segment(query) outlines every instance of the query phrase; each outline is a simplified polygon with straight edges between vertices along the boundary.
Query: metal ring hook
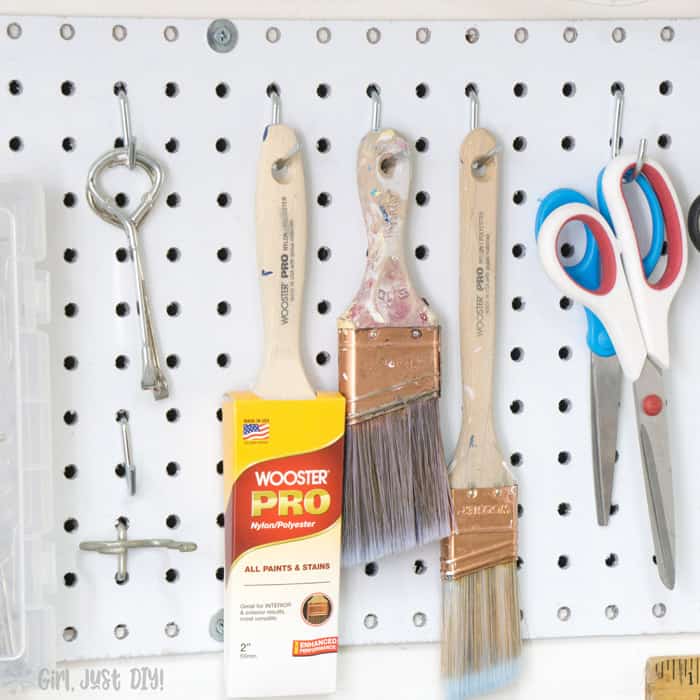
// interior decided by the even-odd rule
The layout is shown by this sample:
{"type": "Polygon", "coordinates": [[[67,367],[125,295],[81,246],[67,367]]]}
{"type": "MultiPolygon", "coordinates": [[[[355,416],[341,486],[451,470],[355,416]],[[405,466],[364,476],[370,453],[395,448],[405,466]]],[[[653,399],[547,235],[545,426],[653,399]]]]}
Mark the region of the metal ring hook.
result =
{"type": "Polygon", "coordinates": [[[369,95],[372,101],[371,122],[371,130],[374,132],[379,131],[381,127],[381,114],[382,104],[378,88],[375,86],[371,86],[369,90],[369,95]]]}
{"type": "Polygon", "coordinates": [[[136,151],[135,149],[136,141],[132,133],[131,121],[129,103],[125,85],[119,82],[116,87],[116,93],[119,100],[122,129],[122,133],[123,147],[127,150],[128,158],[128,165],[129,169],[134,169],[136,160],[135,155],[136,151]]]}

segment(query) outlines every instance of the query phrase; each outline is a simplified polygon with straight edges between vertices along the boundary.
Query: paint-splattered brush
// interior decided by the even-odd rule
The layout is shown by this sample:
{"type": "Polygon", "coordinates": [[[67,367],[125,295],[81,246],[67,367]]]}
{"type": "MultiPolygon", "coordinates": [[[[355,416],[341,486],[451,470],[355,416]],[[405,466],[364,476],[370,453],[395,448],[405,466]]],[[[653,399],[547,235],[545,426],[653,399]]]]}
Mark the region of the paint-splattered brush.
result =
{"type": "Polygon", "coordinates": [[[358,188],[369,241],[366,268],[361,286],[348,310],[338,320],[339,344],[339,386],[347,401],[347,418],[343,526],[343,565],[350,566],[437,540],[451,531],[451,503],[439,423],[440,357],[439,326],[433,313],[412,286],[405,264],[403,235],[411,178],[411,160],[408,142],[397,132],[388,129],[369,132],[361,142],[358,155],[358,188]]]}
{"type": "Polygon", "coordinates": [[[517,489],[498,447],[492,419],[492,390],[496,312],[496,284],[498,177],[495,139],[487,130],[475,129],[465,139],[460,150],[460,326],[463,397],[463,421],[456,452],[449,469],[455,515],[455,532],[442,543],[443,600],[442,673],[448,700],[456,700],[490,691],[507,683],[516,675],[521,651],[520,624],[516,565],[517,489]]]}

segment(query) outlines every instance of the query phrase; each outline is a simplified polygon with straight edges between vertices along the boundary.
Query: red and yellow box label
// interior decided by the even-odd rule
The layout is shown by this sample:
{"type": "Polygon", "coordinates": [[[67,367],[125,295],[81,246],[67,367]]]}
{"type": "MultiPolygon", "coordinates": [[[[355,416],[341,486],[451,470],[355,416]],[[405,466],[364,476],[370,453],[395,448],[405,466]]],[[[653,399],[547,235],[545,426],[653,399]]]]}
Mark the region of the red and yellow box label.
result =
{"type": "Polygon", "coordinates": [[[319,393],[315,400],[297,401],[263,400],[248,392],[231,394],[224,404],[224,465],[226,508],[226,553],[225,634],[226,684],[228,697],[258,697],[334,692],[337,647],[345,408],[345,400],[339,393],[319,393]]]}

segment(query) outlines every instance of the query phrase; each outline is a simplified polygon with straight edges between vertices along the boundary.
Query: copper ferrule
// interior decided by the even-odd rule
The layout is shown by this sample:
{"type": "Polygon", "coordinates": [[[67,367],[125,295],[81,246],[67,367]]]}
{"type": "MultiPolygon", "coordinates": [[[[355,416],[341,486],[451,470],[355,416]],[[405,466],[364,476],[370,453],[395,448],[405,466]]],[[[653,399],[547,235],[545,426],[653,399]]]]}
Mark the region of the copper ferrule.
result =
{"type": "Polygon", "coordinates": [[[338,330],[339,340],[339,390],[346,398],[348,424],[354,424],[402,408],[409,402],[419,399],[440,396],[440,338],[439,325],[421,328],[401,327],[390,327],[359,329],[342,328],[338,330]]]}
{"type": "Polygon", "coordinates": [[[452,489],[454,508],[455,528],[452,534],[441,541],[441,575],[444,580],[455,580],[478,570],[515,561],[517,557],[517,486],[492,488],[452,489]]]}

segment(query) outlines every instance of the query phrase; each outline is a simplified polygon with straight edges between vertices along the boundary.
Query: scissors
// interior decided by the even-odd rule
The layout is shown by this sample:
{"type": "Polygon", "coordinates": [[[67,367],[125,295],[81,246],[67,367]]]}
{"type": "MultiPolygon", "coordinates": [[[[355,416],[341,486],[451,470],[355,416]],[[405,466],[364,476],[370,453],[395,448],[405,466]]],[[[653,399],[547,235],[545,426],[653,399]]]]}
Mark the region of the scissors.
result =
{"type": "Polygon", "coordinates": [[[599,212],[579,194],[570,190],[543,201],[537,218],[538,248],[543,266],[554,283],[567,295],[585,306],[589,322],[588,343],[592,351],[591,388],[596,482],[599,523],[609,507],[614,470],[614,444],[616,440],[621,377],[619,367],[627,378],[633,381],[639,440],[641,448],[648,505],[659,575],[664,585],[672,589],[675,584],[675,537],[672,480],[663,374],[669,363],[668,314],[687,267],[687,244],[684,218],[672,183],[661,165],[650,159],[645,162],[637,180],[646,198],[652,217],[652,239],[650,250],[643,257],[622,186],[634,171],[636,156],[619,155],[600,174],[598,185],[599,212]],[[576,266],[564,268],[558,257],[558,239],[563,228],[572,221],[580,221],[586,229],[587,248],[583,258],[576,266]],[[664,241],[668,247],[666,267],[656,282],[649,281],[662,254],[664,241]]]}

